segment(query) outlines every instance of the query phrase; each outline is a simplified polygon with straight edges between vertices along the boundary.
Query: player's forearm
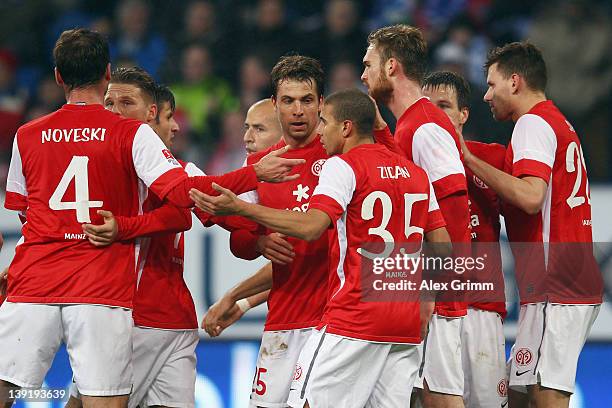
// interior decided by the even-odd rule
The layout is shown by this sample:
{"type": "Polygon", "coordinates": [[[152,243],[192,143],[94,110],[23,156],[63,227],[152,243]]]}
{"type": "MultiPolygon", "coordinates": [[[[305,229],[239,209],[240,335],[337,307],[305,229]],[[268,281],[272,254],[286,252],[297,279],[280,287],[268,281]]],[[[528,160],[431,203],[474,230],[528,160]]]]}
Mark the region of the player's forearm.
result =
{"type": "Polygon", "coordinates": [[[133,217],[125,217],[119,216],[115,217],[117,222],[118,230],[117,240],[128,240],[143,236],[148,236],[163,233],[176,233],[189,230],[192,224],[189,210],[180,208],[165,203],[162,207],[141,215],[133,217]]]}
{"type": "Polygon", "coordinates": [[[247,166],[220,176],[198,176],[185,178],[179,183],[170,189],[163,198],[175,205],[181,207],[191,207],[195,204],[189,197],[189,190],[196,189],[206,194],[215,196],[220,194],[212,188],[213,182],[221,185],[237,194],[240,194],[257,189],[258,180],[253,166],[247,166]]]}
{"type": "MultiPolygon", "coordinates": [[[[266,291],[272,287],[272,264],[268,263],[251,276],[238,284],[228,291],[226,295],[233,301],[235,302],[240,299],[248,298],[266,291]]],[[[251,307],[256,305],[249,300],[251,307]]]]}
{"type": "Polygon", "coordinates": [[[269,296],[270,291],[269,289],[264,291],[248,297],[247,300],[251,308],[253,308],[267,301],[269,296]]]}
{"type": "Polygon", "coordinates": [[[290,236],[309,241],[314,240],[321,236],[325,228],[321,229],[313,219],[312,213],[306,212],[282,210],[268,208],[260,205],[241,202],[238,215],[244,216],[274,231],[290,236]]]}
{"type": "Polygon", "coordinates": [[[498,169],[477,157],[472,154],[466,155],[464,162],[474,173],[478,177],[490,188],[495,191],[502,200],[520,209],[529,214],[535,214],[541,210],[543,203],[539,191],[532,184],[525,180],[513,176],[498,169]]]}

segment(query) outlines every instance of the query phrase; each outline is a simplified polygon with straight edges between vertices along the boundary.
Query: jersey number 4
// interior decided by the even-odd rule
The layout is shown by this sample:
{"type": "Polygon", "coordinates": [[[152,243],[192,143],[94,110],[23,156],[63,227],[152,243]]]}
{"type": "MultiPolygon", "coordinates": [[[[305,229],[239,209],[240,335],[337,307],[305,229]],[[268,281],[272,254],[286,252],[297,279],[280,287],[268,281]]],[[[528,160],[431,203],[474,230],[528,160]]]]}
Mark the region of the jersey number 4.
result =
{"type": "Polygon", "coordinates": [[[100,208],[104,205],[102,201],[89,201],[88,170],[88,164],[89,158],[86,156],[73,156],[59,183],[49,200],[49,207],[53,210],[76,210],[76,217],[78,222],[83,223],[87,223],[91,222],[89,211],[90,208],[100,208]],[[75,189],[75,202],[61,201],[73,178],[75,189]]]}
{"type": "MultiPolygon", "coordinates": [[[[368,229],[368,234],[378,236],[383,240],[385,244],[383,252],[379,253],[373,253],[359,247],[356,251],[363,256],[372,259],[380,257],[386,258],[391,254],[395,246],[395,240],[393,235],[386,229],[391,219],[393,210],[393,206],[391,198],[386,192],[376,190],[369,194],[362,203],[361,214],[363,220],[370,220],[374,218],[374,207],[376,202],[380,200],[382,207],[382,217],[381,224],[377,227],[368,229]]],[[[423,228],[410,225],[413,205],[418,202],[428,200],[428,194],[416,194],[404,193],[404,208],[405,216],[404,233],[406,240],[413,234],[423,234],[423,228]]]]}

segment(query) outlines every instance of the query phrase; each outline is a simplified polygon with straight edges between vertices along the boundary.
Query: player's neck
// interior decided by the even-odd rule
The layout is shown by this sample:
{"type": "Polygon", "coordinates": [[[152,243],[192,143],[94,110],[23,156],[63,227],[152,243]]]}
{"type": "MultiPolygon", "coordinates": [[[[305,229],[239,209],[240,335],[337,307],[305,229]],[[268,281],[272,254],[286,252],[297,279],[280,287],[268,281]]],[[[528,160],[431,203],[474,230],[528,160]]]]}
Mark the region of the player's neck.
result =
{"type": "Polygon", "coordinates": [[[317,134],[316,130],[315,129],[308,137],[303,139],[299,139],[293,138],[286,134],[283,135],[283,138],[286,144],[295,149],[303,147],[309,144],[316,138],[317,134]]]}
{"type": "Polygon", "coordinates": [[[518,100],[517,108],[512,116],[513,123],[515,122],[522,116],[527,113],[536,105],[546,100],[547,99],[544,93],[537,92],[539,93],[531,93],[521,96],[518,100]]]}
{"type": "Polygon", "coordinates": [[[399,119],[405,111],[423,96],[421,88],[418,84],[413,81],[406,79],[398,82],[395,87],[389,103],[388,102],[388,107],[391,111],[396,119],[399,119]]]}
{"type": "Polygon", "coordinates": [[[356,147],[361,145],[368,144],[373,144],[375,143],[373,137],[370,137],[359,136],[355,137],[352,137],[347,139],[343,147],[342,152],[343,154],[346,153],[356,147]]]}
{"type": "Polygon", "coordinates": [[[104,92],[100,92],[97,86],[92,86],[90,87],[82,88],[78,88],[71,90],[66,93],[66,99],[68,104],[84,104],[88,105],[93,104],[103,104],[104,96],[104,92]]]}

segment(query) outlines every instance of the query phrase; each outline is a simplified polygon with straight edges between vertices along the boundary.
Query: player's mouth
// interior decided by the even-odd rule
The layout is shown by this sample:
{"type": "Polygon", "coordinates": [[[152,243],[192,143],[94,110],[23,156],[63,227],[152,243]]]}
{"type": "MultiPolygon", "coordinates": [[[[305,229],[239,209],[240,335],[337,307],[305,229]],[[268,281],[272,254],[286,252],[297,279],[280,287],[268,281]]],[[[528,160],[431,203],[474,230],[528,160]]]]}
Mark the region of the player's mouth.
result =
{"type": "Polygon", "coordinates": [[[306,122],[291,122],[290,124],[291,128],[295,131],[302,131],[306,130],[307,125],[306,122]]]}

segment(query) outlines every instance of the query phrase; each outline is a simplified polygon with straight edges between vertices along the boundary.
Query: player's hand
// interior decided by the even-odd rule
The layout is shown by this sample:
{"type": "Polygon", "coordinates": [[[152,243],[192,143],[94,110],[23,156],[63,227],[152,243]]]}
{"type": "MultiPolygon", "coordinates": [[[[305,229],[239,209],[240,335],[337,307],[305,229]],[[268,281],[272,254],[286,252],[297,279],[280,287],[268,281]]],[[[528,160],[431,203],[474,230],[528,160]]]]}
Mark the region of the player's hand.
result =
{"type": "Polygon", "coordinates": [[[428,326],[434,310],[435,305],[435,301],[421,300],[420,305],[420,329],[421,339],[425,338],[428,332],[428,326]]]}
{"type": "Polygon", "coordinates": [[[383,130],[388,126],[386,122],[384,120],[381,114],[377,104],[375,100],[372,96],[368,95],[372,102],[374,103],[376,114],[374,125],[374,130],[383,130]]]}
{"type": "Polygon", "coordinates": [[[460,144],[461,150],[463,155],[463,159],[464,163],[468,164],[472,156],[472,154],[468,148],[466,144],[462,134],[458,133],[460,144]]]}
{"type": "Polygon", "coordinates": [[[291,263],[296,254],[293,250],[293,246],[285,239],[285,234],[275,233],[270,233],[272,234],[260,236],[257,241],[256,248],[259,253],[274,263],[285,265],[291,263]]]}
{"type": "Polygon", "coordinates": [[[118,224],[112,212],[103,210],[99,210],[96,212],[104,218],[104,223],[101,225],[83,224],[83,231],[91,244],[97,247],[104,247],[110,245],[116,240],[118,233],[118,224]]]}
{"type": "Polygon", "coordinates": [[[283,182],[297,179],[300,174],[288,175],[294,166],[305,163],[305,159],[288,159],[279,157],[289,149],[289,145],[273,151],[262,158],[254,165],[254,168],[258,178],[260,181],[275,182],[283,182]]]}
{"type": "Polygon", "coordinates": [[[241,318],[244,313],[242,311],[233,300],[225,296],[224,296],[209,308],[202,322],[201,328],[202,327],[210,337],[216,337],[220,335],[224,329],[228,327],[236,321],[241,318]]]}
{"type": "Polygon", "coordinates": [[[196,189],[191,189],[189,193],[190,197],[198,208],[213,215],[228,215],[237,214],[240,209],[240,205],[244,202],[237,197],[231,190],[222,187],[215,183],[212,183],[212,188],[221,194],[217,196],[211,196],[196,189]]]}
{"type": "Polygon", "coordinates": [[[8,280],[7,282],[8,274],[8,267],[7,267],[1,272],[0,273],[0,296],[5,297],[6,297],[7,293],[7,286],[8,280]]]}

